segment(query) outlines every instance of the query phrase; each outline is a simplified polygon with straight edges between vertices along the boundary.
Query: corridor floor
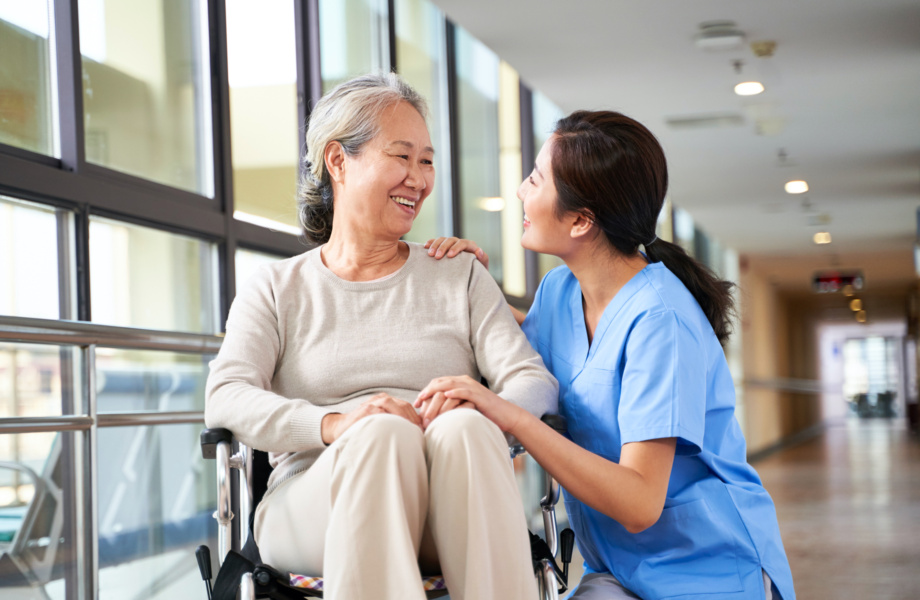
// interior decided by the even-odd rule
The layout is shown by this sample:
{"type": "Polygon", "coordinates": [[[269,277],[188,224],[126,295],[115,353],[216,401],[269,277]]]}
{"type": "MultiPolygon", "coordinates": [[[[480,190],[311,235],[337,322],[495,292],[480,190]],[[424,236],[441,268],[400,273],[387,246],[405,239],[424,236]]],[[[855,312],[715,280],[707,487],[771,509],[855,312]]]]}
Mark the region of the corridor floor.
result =
{"type": "Polygon", "coordinates": [[[827,428],[822,435],[802,444],[781,451],[753,464],[775,501],[785,547],[789,556],[798,600],[920,600],[920,438],[907,432],[902,420],[859,420],[854,417],[827,428]]]}

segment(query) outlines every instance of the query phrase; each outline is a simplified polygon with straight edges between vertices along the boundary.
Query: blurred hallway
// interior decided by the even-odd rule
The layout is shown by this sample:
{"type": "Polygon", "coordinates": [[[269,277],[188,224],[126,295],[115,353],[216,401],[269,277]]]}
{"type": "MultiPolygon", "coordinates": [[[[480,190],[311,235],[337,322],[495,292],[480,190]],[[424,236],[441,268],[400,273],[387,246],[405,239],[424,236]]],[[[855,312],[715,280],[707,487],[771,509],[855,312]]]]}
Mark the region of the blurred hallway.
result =
{"type": "Polygon", "coordinates": [[[828,427],[822,435],[802,444],[781,451],[754,464],[776,503],[782,533],[800,600],[853,599],[915,600],[920,597],[920,438],[908,433],[902,420],[862,420],[848,418],[828,427]]]}

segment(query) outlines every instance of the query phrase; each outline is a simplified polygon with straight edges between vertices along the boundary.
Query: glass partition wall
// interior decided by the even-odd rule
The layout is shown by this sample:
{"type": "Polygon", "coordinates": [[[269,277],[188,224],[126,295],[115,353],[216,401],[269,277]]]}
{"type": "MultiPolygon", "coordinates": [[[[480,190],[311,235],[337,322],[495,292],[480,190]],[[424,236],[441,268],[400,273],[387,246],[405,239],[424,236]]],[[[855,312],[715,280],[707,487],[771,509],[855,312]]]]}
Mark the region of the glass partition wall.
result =
{"type": "Polygon", "coordinates": [[[533,94],[510,66],[426,0],[268,0],[264,2],[189,0],[38,0],[0,3],[0,591],[41,598],[198,598],[204,591],[191,553],[214,536],[214,474],[196,446],[203,419],[204,383],[236,288],[264,264],[305,251],[296,216],[295,197],[301,170],[305,119],[322,93],[345,79],[369,71],[397,70],[428,99],[437,173],[435,187],[407,240],[422,242],[439,234],[474,237],[491,255],[491,270],[510,300],[525,307],[537,284],[536,258],[520,249],[522,211],[515,190],[533,161],[533,94]]]}

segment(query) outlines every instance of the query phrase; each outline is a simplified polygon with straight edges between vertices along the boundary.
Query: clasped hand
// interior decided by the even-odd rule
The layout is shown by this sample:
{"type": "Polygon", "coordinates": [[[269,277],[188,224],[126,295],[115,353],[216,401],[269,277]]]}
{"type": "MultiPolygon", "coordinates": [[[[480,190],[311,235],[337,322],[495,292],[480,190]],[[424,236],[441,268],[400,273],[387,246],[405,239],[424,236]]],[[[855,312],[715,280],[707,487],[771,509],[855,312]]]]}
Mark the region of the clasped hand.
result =
{"type": "Polygon", "coordinates": [[[425,430],[437,416],[458,408],[476,408],[505,431],[510,431],[519,416],[520,408],[506,401],[474,379],[464,376],[443,377],[434,379],[420,392],[415,402],[410,403],[383,393],[376,394],[363,403],[355,410],[348,413],[329,413],[322,419],[321,432],[323,442],[328,445],[335,441],[356,422],[368,416],[379,414],[392,414],[406,419],[425,430]]]}

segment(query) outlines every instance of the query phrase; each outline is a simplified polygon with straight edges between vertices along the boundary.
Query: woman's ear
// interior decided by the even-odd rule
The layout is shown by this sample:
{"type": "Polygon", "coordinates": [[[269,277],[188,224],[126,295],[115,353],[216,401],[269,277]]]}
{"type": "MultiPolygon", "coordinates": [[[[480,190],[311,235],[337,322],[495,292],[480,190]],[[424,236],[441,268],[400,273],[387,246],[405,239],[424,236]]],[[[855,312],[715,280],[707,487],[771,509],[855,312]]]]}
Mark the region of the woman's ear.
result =
{"type": "Polygon", "coordinates": [[[590,234],[595,231],[595,221],[592,214],[580,213],[575,213],[572,218],[570,229],[570,235],[574,240],[590,234]]]}
{"type": "Polygon", "coordinates": [[[324,161],[331,180],[341,184],[344,180],[344,174],[345,152],[340,142],[336,141],[331,141],[326,147],[324,151],[324,161]]]}

